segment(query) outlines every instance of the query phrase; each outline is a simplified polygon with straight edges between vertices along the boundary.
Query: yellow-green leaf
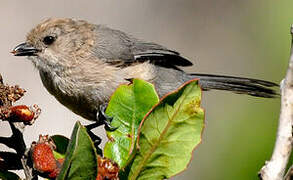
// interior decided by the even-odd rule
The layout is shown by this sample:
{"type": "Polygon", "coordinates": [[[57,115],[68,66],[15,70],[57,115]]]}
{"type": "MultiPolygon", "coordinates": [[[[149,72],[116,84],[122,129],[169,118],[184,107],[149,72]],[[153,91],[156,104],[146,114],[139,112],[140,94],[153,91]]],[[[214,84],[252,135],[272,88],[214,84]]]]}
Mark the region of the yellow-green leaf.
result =
{"type": "Polygon", "coordinates": [[[104,149],[104,156],[115,161],[119,166],[120,168],[124,168],[128,164],[130,160],[130,156],[134,154],[135,147],[137,135],[138,128],[141,121],[145,115],[159,100],[158,96],[154,88],[153,84],[147,82],[139,79],[134,79],[132,83],[128,85],[120,85],[116,90],[112,96],[107,108],[106,113],[109,116],[114,117],[111,125],[119,128],[114,131],[108,131],[107,135],[110,141],[107,142],[104,149]]]}
{"type": "Polygon", "coordinates": [[[169,178],[184,170],[191,159],[193,149],[200,143],[202,131],[204,127],[204,110],[200,107],[201,99],[201,90],[198,85],[198,81],[194,80],[187,83],[176,91],[170,94],[163,99],[159,103],[143,121],[139,133],[138,142],[139,148],[132,164],[128,178],[132,180],[137,179],[156,179],[156,180],[169,178]]]}

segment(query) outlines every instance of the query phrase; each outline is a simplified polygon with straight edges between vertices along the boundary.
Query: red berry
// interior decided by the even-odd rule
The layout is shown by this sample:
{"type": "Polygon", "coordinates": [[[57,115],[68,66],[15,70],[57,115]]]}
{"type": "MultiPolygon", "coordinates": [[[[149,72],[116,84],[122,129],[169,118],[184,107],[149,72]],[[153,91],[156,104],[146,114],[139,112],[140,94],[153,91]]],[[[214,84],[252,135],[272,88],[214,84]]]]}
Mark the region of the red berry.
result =
{"type": "Polygon", "coordinates": [[[119,168],[117,164],[109,159],[103,158],[99,156],[98,157],[98,175],[96,179],[97,180],[101,180],[105,179],[112,180],[119,180],[118,174],[119,170],[119,168]]]}
{"type": "Polygon", "coordinates": [[[24,105],[20,105],[18,106],[14,106],[10,107],[11,113],[11,117],[12,117],[19,121],[25,122],[29,122],[33,120],[34,118],[34,112],[29,109],[30,108],[24,105]]]}
{"type": "Polygon", "coordinates": [[[34,166],[34,167],[38,172],[45,173],[52,172],[57,168],[57,164],[55,158],[53,154],[52,148],[47,144],[36,144],[33,149],[32,154],[32,158],[34,166]]]}
{"type": "Polygon", "coordinates": [[[31,156],[34,168],[37,171],[44,177],[55,178],[57,177],[61,169],[61,166],[64,160],[65,159],[60,159],[56,160],[53,154],[53,151],[56,147],[52,140],[48,136],[44,136],[40,135],[39,140],[40,141],[32,143],[31,150],[31,156]]]}

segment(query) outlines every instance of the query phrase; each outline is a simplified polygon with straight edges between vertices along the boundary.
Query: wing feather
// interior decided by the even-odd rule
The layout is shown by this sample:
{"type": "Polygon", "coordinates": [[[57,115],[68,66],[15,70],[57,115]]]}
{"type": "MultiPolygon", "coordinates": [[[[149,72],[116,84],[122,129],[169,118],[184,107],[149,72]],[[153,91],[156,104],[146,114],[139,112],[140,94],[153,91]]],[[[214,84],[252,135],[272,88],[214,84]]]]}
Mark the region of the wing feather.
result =
{"type": "Polygon", "coordinates": [[[190,61],[183,57],[177,52],[166,48],[165,47],[155,43],[147,42],[135,38],[121,31],[112,29],[98,24],[96,34],[96,46],[93,51],[98,58],[110,63],[114,63],[120,61],[128,65],[132,63],[150,61],[150,62],[160,66],[173,68],[178,69],[176,66],[191,66],[192,64],[190,61]]]}

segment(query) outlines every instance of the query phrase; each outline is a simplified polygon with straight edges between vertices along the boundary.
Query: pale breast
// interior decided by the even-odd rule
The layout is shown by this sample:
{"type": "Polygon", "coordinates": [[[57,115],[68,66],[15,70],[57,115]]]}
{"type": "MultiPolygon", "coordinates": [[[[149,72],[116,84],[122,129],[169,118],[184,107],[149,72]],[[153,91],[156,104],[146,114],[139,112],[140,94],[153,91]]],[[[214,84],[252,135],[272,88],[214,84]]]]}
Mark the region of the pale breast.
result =
{"type": "Polygon", "coordinates": [[[40,75],[44,86],[45,86],[49,93],[53,95],[59,102],[68,108],[75,113],[81,116],[86,119],[91,120],[96,120],[96,114],[98,110],[99,105],[101,104],[101,100],[99,99],[97,94],[98,90],[92,87],[81,87],[78,82],[73,81],[63,77],[62,78],[55,74],[51,72],[40,71],[40,75]]]}

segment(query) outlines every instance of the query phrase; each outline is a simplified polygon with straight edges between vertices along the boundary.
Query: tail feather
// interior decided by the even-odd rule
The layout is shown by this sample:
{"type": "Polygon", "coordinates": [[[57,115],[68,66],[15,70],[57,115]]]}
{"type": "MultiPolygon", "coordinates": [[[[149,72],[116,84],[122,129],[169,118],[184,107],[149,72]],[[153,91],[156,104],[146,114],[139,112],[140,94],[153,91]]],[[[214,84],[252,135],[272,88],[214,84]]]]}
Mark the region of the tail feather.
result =
{"type": "Polygon", "coordinates": [[[273,89],[271,88],[278,86],[278,84],[271,82],[262,80],[246,78],[241,77],[225,76],[220,75],[200,74],[190,74],[195,78],[199,78],[200,80],[199,82],[203,90],[211,90],[209,89],[224,90],[231,91],[235,93],[242,94],[247,94],[253,96],[269,98],[272,98],[278,96],[278,93],[273,89]]]}

